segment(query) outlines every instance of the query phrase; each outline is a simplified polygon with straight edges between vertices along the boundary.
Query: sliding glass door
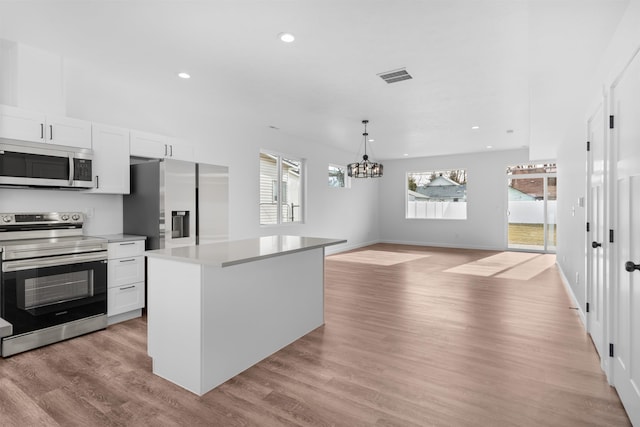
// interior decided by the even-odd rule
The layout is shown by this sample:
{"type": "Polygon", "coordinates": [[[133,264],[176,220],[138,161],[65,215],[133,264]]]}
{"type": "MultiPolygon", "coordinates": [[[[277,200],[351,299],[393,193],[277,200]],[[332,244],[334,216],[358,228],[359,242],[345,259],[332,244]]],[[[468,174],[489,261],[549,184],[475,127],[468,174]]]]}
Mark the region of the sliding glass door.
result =
{"type": "Polygon", "coordinates": [[[556,218],[557,181],[555,163],[545,165],[521,165],[507,168],[508,177],[507,244],[508,249],[542,252],[555,252],[556,246],[557,223],[556,218]]]}

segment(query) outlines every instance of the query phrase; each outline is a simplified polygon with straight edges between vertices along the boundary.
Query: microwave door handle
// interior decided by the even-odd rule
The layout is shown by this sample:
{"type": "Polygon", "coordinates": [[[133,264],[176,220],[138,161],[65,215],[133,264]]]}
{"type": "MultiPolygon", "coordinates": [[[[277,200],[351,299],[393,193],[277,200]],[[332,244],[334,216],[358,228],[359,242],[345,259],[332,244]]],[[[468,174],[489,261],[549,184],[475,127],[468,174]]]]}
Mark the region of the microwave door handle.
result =
{"type": "Polygon", "coordinates": [[[73,154],[69,154],[69,185],[71,186],[73,185],[74,175],[74,159],[73,154]]]}

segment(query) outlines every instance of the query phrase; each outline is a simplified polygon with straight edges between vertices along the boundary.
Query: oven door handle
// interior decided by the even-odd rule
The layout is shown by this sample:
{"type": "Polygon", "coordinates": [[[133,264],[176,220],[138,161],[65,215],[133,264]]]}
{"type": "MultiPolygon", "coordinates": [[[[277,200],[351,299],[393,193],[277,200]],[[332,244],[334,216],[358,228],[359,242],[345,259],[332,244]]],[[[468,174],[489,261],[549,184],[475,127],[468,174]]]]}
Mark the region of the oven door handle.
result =
{"type": "Polygon", "coordinates": [[[61,256],[13,261],[4,261],[2,264],[2,271],[5,272],[21,271],[40,268],[73,264],[77,264],[86,262],[103,261],[106,263],[107,257],[106,251],[97,253],[61,256]]]}

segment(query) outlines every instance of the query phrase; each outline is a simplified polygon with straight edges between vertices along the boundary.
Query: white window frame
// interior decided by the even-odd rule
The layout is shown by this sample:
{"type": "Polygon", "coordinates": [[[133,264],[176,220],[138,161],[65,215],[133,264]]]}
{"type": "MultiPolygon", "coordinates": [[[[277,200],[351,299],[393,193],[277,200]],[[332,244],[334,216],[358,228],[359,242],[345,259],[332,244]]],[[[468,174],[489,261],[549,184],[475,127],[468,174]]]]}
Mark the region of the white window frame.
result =
{"type": "MultiPolygon", "coordinates": [[[[466,168],[451,168],[447,169],[441,168],[443,169],[434,169],[422,171],[406,171],[404,182],[404,197],[405,219],[410,220],[440,220],[463,221],[468,220],[468,202],[466,193],[465,195],[465,209],[463,218],[453,217],[430,216],[424,217],[409,216],[409,205],[408,180],[411,175],[421,174],[422,175],[461,170],[465,171],[465,175],[468,177],[467,170],[466,168]]],[[[451,203],[463,203],[459,201],[452,201],[451,203]]],[[[465,184],[468,184],[468,178],[465,184]]]]}
{"type": "MultiPolygon", "coordinates": [[[[278,184],[278,195],[277,200],[275,200],[276,208],[276,223],[262,223],[262,218],[259,210],[259,219],[261,227],[270,227],[291,224],[303,224],[305,216],[306,194],[306,163],[305,159],[265,149],[260,149],[260,156],[265,155],[276,159],[276,169],[277,175],[276,180],[278,184]],[[300,166],[299,173],[300,180],[299,184],[300,200],[298,220],[290,221],[283,221],[282,208],[283,206],[282,199],[279,195],[281,193],[283,182],[282,166],[284,160],[289,160],[299,162],[300,166]]],[[[261,163],[259,161],[259,184],[262,177],[261,163]]],[[[262,195],[259,187],[259,207],[262,195]]],[[[273,193],[271,198],[274,199],[273,193]]]]}
{"type": "Polygon", "coordinates": [[[343,171],[344,171],[344,179],[343,184],[345,185],[340,186],[336,186],[328,185],[329,188],[351,188],[351,177],[348,176],[347,171],[347,167],[345,166],[329,163],[328,166],[328,174],[331,168],[334,168],[339,169],[343,171]]]}

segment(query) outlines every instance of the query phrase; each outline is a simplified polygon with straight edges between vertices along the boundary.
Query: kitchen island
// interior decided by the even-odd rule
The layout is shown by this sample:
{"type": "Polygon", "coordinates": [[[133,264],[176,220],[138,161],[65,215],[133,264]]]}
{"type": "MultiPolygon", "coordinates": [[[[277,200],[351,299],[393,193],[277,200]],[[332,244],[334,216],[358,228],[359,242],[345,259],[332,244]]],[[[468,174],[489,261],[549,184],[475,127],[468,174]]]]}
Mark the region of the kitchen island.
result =
{"type": "Polygon", "coordinates": [[[167,379],[196,394],[202,395],[280,349],[320,326],[324,324],[324,247],[347,242],[343,240],[293,236],[269,236],[252,239],[147,251],[147,294],[148,352],[153,361],[153,373],[167,379]]]}

